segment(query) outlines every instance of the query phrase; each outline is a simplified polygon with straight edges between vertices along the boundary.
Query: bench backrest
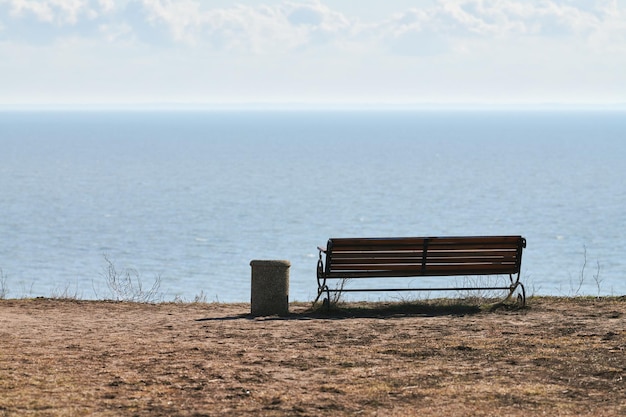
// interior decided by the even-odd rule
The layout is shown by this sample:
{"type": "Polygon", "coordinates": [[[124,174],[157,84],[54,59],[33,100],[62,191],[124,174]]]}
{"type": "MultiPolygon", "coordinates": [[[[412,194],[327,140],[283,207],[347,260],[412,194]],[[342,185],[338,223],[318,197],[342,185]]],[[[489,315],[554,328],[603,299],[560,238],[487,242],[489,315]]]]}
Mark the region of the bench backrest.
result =
{"type": "Polygon", "coordinates": [[[328,241],[326,252],[326,261],[324,274],[326,278],[429,276],[519,274],[521,265],[522,250],[527,244],[522,236],[479,236],[477,237],[414,237],[392,238],[333,238],[328,241]]]}

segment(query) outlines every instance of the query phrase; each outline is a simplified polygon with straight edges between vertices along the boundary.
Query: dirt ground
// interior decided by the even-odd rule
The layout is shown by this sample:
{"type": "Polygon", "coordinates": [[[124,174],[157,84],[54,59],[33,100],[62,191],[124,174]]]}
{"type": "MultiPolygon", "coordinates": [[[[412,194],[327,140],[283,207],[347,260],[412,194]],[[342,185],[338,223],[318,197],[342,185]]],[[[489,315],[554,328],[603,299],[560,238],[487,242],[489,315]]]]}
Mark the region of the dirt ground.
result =
{"type": "Polygon", "coordinates": [[[339,311],[311,312],[308,304],[290,305],[291,316],[250,318],[248,304],[163,303],[157,304],[42,299],[0,300],[0,416],[26,415],[49,416],[96,415],[110,416],[317,415],[345,416],[350,415],[488,415],[535,416],[626,415],[626,297],[606,298],[532,298],[525,310],[502,308],[487,312],[469,305],[392,305],[350,304],[339,311]]]}

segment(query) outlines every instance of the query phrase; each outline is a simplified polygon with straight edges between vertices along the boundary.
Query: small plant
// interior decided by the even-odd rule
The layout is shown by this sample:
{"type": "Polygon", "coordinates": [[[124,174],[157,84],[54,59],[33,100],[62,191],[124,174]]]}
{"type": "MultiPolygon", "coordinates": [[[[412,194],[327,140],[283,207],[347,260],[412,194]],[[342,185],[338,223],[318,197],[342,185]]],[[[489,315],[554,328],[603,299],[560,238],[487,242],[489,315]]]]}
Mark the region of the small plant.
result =
{"type": "Polygon", "coordinates": [[[75,287],[72,291],[68,282],[63,288],[58,288],[53,291],[51,295],[51,299],[64,300],[76,300],[80,299],[80,297],[77,289],[75,287]]]}
{"type": "Polygon", "coordinates": [[[324,300],[324,304],[329,307],[338,305],[341,299],[345,286],[349,280],[348,278],[344,278],[336,284],[335,289],[330,291],[329,298],[324,300]]]}
{"type": "Polygon", "coordinates": [[[203,304],[207,303],[207,297],[203,290],[202,289],[200,293],[195,295],[193,299],[194,300],[188,300],[183,297],[179,296],[181,295],[176,295],[173,300],[174,303],[178,303],[182,304],[186,303],[197,304],[203,304]]]}
{"type": "Polygon", "coordinates": [[[34,284],[32,281],[29,288],[28,286],[28,289],[25,283],[21,283],[21,294],[22,294],[20,298],[32,298],[33,296],[33,288],[34,284]]]}
{"type": "Polygon", "coordinates": [[[489,290],[485,289],[475,290],[471,288],[478,288],[499,287],[504,285],[502,279],[508,279],[501,276],[494,277],[484,276],[467,276],[462,278],[462,282],[456,281],[459,288],[466,288],[468,289],[456,290],[458,298],[465,300],[468,302],[477,304],[490,302],[496,299],[504,298],[508,291],[501,289],[497,290],[489,290]]]}
{"type": "Polygon", "coordinates": [[[574,284],[572,279],[570,276],[570,294],[574,296],[578,296],[585,280],[585,271],[587,264],[587,250],[586,246],[583,246],[584,251],[583,252],[583,262],[576,284],[574,284]]]}
{"type": "Polygon", "coordinates": [[[595,284],[596,284],[597,292],[598,297],[600,297],[601,291],[601,285],[603,281],[603,280],[600,276],[600,269],[601,271],[600,262],[596,260],[597,267],[596,272],[593,276],[595,284]]]}
{"type": "Polygon", "coordinates": [[[145,289],[139,274],[135,269],[128,268],[122,271],[118,271],[112,261],[104,254],[106,265],[104,275],[107,286],[113,297],[117,301],[122,301],[143,302],[147,303],[160,301],[160,297],[159,290],[161,282],[161,277],[157,276],[149,289],[145,289]]]}
{"type": "Polygon", "coordinates": [[[202,289],[201,292],[194,297],[193,303],[205,303],[207,302],[207,298],[206,295],[202,289]]]}
{"type": "Polygon", "coordinates": [[[533,279],[532,275],[527,275],[529,276],[525,277],[524,281],[529,283],[529,286],[530,290],[528,296],[527,294],[527,299],[535,297],[541,290],[541,286],[536,284],[534,279],[533,279]]]}
{"type": "MultiPolygon", "coordinates": [[[[575,285],[570,275],[570,296],[576,297],[580,295],[581,289],[587,278],[586,271],[588,261],[587,256],[587,249],[586,245],[583,245],[583,263],[576,282],[575,285]]],[[[596,261],[596,271],[593,277],[597,289],[598,297],[601,293],[601,285],[603,280],[600,276],[601,266],[599,261],[596,261]]]]}
{"type": "Polygon", "coordinates": [[[5,299],[9,292],[7,284],[7,278],[2,269],[0,267],[0,300],[5,299]]]}

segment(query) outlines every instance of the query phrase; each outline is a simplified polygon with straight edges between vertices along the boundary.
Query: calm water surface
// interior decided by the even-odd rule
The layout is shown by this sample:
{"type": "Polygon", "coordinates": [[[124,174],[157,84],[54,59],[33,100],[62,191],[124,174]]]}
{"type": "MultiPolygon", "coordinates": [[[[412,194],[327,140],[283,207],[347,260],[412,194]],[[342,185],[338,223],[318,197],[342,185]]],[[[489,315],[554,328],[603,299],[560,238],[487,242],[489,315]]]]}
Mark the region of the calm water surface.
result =
{"type": "MultiPolygon", "coordinates": [[[[625,238],[626,224],[626,114],[618,112],[545,112],[359,111],[316,112],[312,111],[95,112],[0,112],[0,265],[9,297],[73,294],[86,299],[112,297],[106,284],[106,255],[120,271],[134,269],[147,287],[158,276],[161,280],[161,298],[192,300],[201,293],[209,301],[248,301],[250,296],[250,259],[287,259],[291,261],[290,299],[305,301],[316,297],[316,248],[330,237],[521,234],[529,240],[522,264],[522,278],[530,293],[559,295],[584,294],[626,294],[625,238]]],[[[355,298],[393,298],[398,294],[356,294],[355,298]]]]}

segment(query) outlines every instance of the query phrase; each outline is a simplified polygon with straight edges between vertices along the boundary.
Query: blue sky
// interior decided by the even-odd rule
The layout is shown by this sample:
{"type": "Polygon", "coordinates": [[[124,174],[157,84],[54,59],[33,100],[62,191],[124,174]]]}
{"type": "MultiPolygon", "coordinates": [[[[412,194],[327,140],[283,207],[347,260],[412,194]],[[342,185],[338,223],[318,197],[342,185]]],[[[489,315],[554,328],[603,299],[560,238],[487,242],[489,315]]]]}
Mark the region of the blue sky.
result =
{"type": "Polygon", "coordinates": [[[574,105],[609,105],[626,102],[626,0],[460,0],[456,1],[360,0],[205,0],[0,0],[0,105],[117,105],[172,104],[209,105],[298,103],[315,105],[408,104],[482,104],[487,105],[556,103],[574,105]]]}

